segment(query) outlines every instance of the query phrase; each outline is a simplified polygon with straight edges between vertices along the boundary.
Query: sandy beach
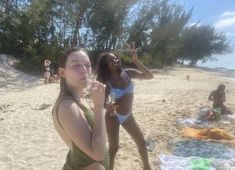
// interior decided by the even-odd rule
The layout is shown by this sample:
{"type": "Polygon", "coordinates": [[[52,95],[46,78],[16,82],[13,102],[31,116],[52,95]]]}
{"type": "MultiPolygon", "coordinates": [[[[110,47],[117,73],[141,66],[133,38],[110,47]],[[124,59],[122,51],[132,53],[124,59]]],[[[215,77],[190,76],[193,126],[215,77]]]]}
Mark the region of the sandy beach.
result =
{"type": "MultiPolygon", "coordinates": [[[[1,98],[0,103],[0,170],[60,170],[63,166],[68,149],[56,133],[52,122],[51,111],[59,91],[59,84],[55,84],[43,85],[43,79],[26,75],[17,71],[5,70],[7,75],[0,74],[0,94],[1,98]]],[[[155,141],[155,147],[153,151],[148,153],[152,167],[152,169],[156,169],[155,160],[160,153],[171,153],[170,149],[167,145],[170,141],[183,138],[179,128],[175,125],[177,118],[192,117],[196,117],[199,107],[213,104],[207,100],[210,91],[216,89],[218,84],[223,83],[226,85],[226,105],[235,111],[235,78],[222,73],[195,68],[177,67],[171,67],[163,70],[154,71],[154,79],[144,81],[134,80],[135,87],[134,106],[133,112],[137,122],[141,128],[145,138],[150,138],[155,141]],[[190,75],[190,80],[186,80],[187,75],[190,75]]],[[[142,164],[134,142],[125,131],[121,127],[120,140],[120,149],[117,155],[115,166],[115,170],[141,170],[142,164]]],[[[235,123],[226,124],[220,122],[212,124],[235,135],[235,123]]],[[[5,68],[1,66],[1,74],[5,68]]]]}

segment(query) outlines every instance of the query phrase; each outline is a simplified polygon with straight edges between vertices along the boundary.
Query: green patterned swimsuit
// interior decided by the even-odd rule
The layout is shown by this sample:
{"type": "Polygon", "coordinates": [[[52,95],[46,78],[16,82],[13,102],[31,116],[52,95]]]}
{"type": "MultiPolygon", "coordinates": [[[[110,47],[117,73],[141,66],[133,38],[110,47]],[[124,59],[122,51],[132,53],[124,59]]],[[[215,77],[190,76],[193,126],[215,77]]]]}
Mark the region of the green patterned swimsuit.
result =
{"type": "MultiPolygon", "coordinates": [[[[72,150],[71,147],[67,155],[66,161],[62,170],[81,170],[85,167],[92,163],[96,162],[98,161],[94,160],[91,158],[85,153],[80,149],[72,142],[72,150]]],[[[58,106],[60,102],[66,99],[69,99],[75,101],[79,107],[85,114],[86,119],[91,128],[93,128],[94,124],[94,113],[83,105],[83,104],[77,102],[74,98],[70,97],[62,97],[58,99],[53,110],[53,113],[56,114],[57,120],[61,127],[63,128],[58,119],[58,106]]],[[[105,155],[105,159],[102,161],[99,162],[106,168],[104,169],[108,170],[109,168],[109,159],[107,150],[106,149],[105,155]]]]}

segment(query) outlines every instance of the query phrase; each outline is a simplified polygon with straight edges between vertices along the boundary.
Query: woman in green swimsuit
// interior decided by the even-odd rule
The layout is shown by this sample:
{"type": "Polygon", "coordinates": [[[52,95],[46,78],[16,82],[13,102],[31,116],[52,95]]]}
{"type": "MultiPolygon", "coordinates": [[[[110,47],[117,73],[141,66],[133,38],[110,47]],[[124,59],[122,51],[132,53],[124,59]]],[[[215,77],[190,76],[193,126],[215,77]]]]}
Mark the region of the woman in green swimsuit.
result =
{"type": "Polygon", "coordinates": [[[61,77],[60,88],[60,93],[53,110],[53,119],[56,131],[58,132],[60,136],[69,148],[66,161],[62,170],[103,170],[108,169],[108,155],[106,151],[106,134],[103,108],[105,97],[105,85],[96,81],[92,83],[91,90],[91,98],[93,102],[93,112],[89,105],[85,100],[83,94],[83,89],[86,88],[89,82],[89,76],[91,76],[91,66],[89,58],[84,49],[72,48],[68,50],[61,56],[59,68],[59,73],[61,77]]]}

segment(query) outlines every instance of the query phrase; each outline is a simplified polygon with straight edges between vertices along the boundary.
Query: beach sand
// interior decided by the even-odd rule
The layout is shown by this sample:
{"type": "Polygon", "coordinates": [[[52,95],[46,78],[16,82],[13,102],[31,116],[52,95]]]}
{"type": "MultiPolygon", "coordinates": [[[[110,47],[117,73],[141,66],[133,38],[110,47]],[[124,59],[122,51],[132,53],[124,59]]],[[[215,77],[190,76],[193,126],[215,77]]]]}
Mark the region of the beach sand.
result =
{"type": "MultiPolygon", "coordinates": [[[[59,84],[55,84],[43,85],[43,78],[34,79],[29,76],[14,76],[9,80],[1,76],[0,82],[3,84],[0,89],[0,170],[59,170],[63,166],[68,149],[59,137],[54,128],[51,115],[51,111],[59,91],[59,84]],[[10,80],[11,86],[6,85],[10,80]],[[24,81],[19,80],[24,78],[24,81]]],[[[170,149],[167,144],[173,140],[182,139],[180,129],[175,123],[178,118],[189,117],[196,117],[199,107],[213,104],[207,100],[210,91],[216,89],[218,84],[223,83],[226,85],[226,105],[235,111],[235,78],[227,77],[220,73],[212,72],[194,68],[172,67],[167,69],[161,70],[154,74],[154,79],[142,81],[134,79],[135,91],[133,113],[143,133],[145,138],[150,138],[155,141],[156,146],[152,152],[149,152],[149,158],[153,169],[156,169],[155,160],[160,153],[171,153],[170,149]],[[189,74],[190,80],[185,79],[189,74]]],[[[121,127],[120,134],[120,148],[117,154],[115,165],[115,170],[141,170],[142,164],[135,143],[125,131],[121,127]]],[[[235,136],[235,123],[225,124],[220,122],[213,124],[220,128],[225,129],[235,136]]]]}

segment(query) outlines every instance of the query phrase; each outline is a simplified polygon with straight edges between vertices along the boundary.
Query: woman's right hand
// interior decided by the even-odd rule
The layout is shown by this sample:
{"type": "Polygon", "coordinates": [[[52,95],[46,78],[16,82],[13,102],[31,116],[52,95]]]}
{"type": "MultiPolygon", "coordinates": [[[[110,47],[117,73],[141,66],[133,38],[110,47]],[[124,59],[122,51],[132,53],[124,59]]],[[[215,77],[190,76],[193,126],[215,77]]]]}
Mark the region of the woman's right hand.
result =
{"type": "Polygon", "coordinates": [[[132,42],[131,47],[128,43],[128,47],[130,52],[131,57],[131,61],[134,62],[137,60],[137,48],[135,48],[135,42],[132,42]]]}
{"type": "Polygon", "coordinates": [[[94,105],[94,107],[103,107],[105,99],[105,91],[106,85],[103,84],[97,81],[95,81],[92,83],[91,92],[91,97],[93,101],[94,105]]]}
{"type": "Polygon", "coordinates": [[[120,106],[115,103],[112,104],[107,104],[105,108],[106,110],[106,112],[111,113],[115,113],[117,108],[120,106]]]}

